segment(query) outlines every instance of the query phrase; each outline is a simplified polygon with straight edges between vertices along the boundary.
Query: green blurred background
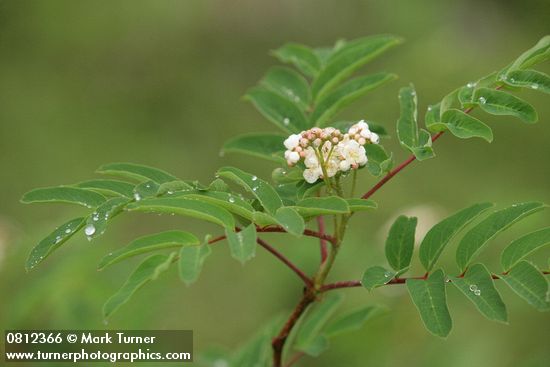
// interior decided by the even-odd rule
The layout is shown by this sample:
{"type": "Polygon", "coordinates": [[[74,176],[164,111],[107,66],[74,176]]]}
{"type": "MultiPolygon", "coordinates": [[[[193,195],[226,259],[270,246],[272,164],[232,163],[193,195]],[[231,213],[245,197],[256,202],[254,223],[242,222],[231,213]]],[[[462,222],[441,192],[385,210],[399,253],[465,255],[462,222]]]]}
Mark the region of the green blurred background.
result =
{"type": "MultiPolygon", "coordinates": [[[[225,244],[217,245],[198,283],[187,289],[178,279],[174,268],[141,291],[105,327],[101,315],[101,304],[117,289],[140,260],[127,261],[100,273],[94,269],[102,255],[143,234],[166,229],[188,229],[199,235],[219,233],[219,229],[189,219],[140,215],[122,215],[105,235],[89,244],[82,235],[68,243],[34,271],[26,274],[22,265],[31,247],[54,227],[81,211],[66,206],[22,206],[18,200],[30,188],[76,182],[90,178],[101,163],[128,161],[158,166],[183,178],[209,182],[220,165],[235,165],[268,178],[273,167],[248,157],[218,155],[223,141],[242,132],[273,130],[270,124],[240,98],[275,61],[267,52],[290,40],[323,47],[341,38],[354,38],[375,33],[392,33],[403,36],[407,42],[367,66],[368,70],[396,71],[400,79],[367,96],[340,116],[352,119],[366,118],[382,123],[392,131],[398,115],[397,90],[412,81],[418,90],[421,111],[457,86],[502,67],[549,32],[550,5],[547,0],[511,1],[291,1],[164,0],[156,1],[0,1],[0,165],[3,178],[0,182],[0,325],[4,328],[65,328],[194,329],[196,353],[218,344],[234,349],[271,318],[291,310],[302,289],[295,276],[260,248],[256,259],[243,266],[230,258],[225,244]]],[[[489,200],[503,205],[532,198],[550,203],[550,104],[547,96],[526,90],[522,95],[536,106],[541,122],[531,127],[510,118],[486,118],[495,129],[495,141],[489,145],[480,140],[460,141],[448,135],[436,143],[437,158],[410,167],[374,197],[380,209],[353,217],[350,231],[331,280],[358,278],[366,266],[383,264],[383,242],[388,223],[400,213],[418,216],[421,233],[444,216],[475,202],[489,200]]],[[[361,366],[534,367],[550,365],[550,316],[539,313],[499,284],[510,312],[510,326],[488,322],[453,287],[448,290],[455,329],[446,341],[434,338],[425,330],[403,286],[369,293],[360,289],[347,290],[345,308],[374,303],[386,304],[392,311],[370,322],[366,328],[335,340],[330,349],[317,360],[304,358],[302,366],[361,366]]],[[[318,262],[317,242],[273,235],[265,237],[311,273],[318,262]]],[[[498,272],[498,253],[513,237],[549,223],[549,211],[534,216],[502,235],[482,257],[498,272]]],[[[391,139],[383,142],[399,161],[407,155],[391,139]]],[[[453,251],[448,251],[442,262],[454,273],[453,251]]],[[[366,189],[376,181],[365,173],[359,185],[366,189]]],[[[549,251],[534,258],[545,266],[549,251]]],[[[413,272],[422,272],[416,261],[413,272]]]]}

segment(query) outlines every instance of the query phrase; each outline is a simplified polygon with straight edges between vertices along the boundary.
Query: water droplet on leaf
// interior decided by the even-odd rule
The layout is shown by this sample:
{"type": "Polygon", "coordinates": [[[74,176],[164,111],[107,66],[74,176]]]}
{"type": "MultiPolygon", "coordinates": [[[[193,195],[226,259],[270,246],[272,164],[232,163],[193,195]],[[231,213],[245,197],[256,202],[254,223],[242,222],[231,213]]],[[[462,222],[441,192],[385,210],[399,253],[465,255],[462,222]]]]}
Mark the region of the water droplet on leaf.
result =
{"type": "Polygon", "coordinates": [[[96,229],[94,225],[92,224],[88,224],[85,228],[84,233],[85,231],[86,236],[92,236],[96,231],[96,229]]]}

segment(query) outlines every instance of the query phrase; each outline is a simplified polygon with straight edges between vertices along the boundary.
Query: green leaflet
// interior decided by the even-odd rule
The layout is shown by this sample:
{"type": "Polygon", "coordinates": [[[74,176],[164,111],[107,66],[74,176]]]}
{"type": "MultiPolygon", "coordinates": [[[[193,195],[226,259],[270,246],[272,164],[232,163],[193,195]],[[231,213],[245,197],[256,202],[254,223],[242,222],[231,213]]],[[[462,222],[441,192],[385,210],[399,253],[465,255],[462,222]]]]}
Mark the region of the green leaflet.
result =
{"type": "Polygon", "coordinates": [[[449,334],[452,328],[452,322],[447,305],[445,283],[445,277],[442,270],[437,270],[429,276],[427,280],[413,279],[407,279],[406,285],[413,302],[419,311],[422,320],[426,328],[434,335],[444,338],[449,334]]]}
{"type": "Polygon", "coordinates": [[[546,311],[550,310],[550,301],[548,296],[549,288],[548,280],[541,273],[538,269],[526,261],[522,260],[515,265],[509,272],[507,275],[499,277],[502,279],[509,285],[512,290],[534,307],[540,311],[546,311]]]}
{"type": "Polygon", "coordinates": [[[534,70],[516,70],[508,73],[504,79],[503,79],[505,83],[511,86],[517,87],[528,88],[546,93],[550,93],[550,76],[544,73],[534,70]]]}
{"type": "Polygon", "coordinates": [[[537,114],[533,107],[529,104],[521,99],[506,92],[487,88],[480,88],[475,91],[474,99],[478,102],[481,109],[488,113],[496,115],[508,115],[516,117],[527,123],[535,123],[538,119],[537,114]]]}
{"type": "Polygon", "coordinates": [[[131,204],[126,207],[130,211],[138,211],[175,214],[193,217],[211,222],[222,226],[228,229],[233,229],[235,226],[234,218],[228,211],[218,206],[197,200],[184,198],[156,198],[152,199],[145,199],[131,204]]]}
{"type": "Polygon", "coordinates": [[[255,256],[256,250],[257,235],[255,226],[256,225],[252,224],[240,231],[236,232],[230,230],[226,230],[226,235],[229,245],[230,251],[232,256],[243,264],[247,261],[251,259],[255,256]]]}
{"type": "Polygon", "coordinates": [[[26,261],[25,267],[27,271],[31,270],[33,268],[69,239],[83,227],[85,223],[85,217],[80,217],[71,220],[61,225],[46,237],[39,242],[31,251],[26,261]]]}
{"type": "Polygon", "coordinates": [[[493,139],[493,134],[491,128],[479,120],[457,109],[450,109],[443,113],[442,121],[454,136],[465,139],[475,137],[482,138],[490,143],[493,139]]]}
{"type": "Polygon", "coordinates": [[[370,291],[377,287],[384,285],[391,281],[396,275],[396,273],[388,270],[380,266],[374,266],[367,269],[364,273],[362,277],[361,283],[363,287],[370,291]]]}
{"type": "MultiPolygon", "coordinates": [[[[277,317],[271,321],[250,339],[245,341],[244,345],[239,346],[232,359],[232,362],[228,365],[231,367],[260,367],[269,366],[272,362],[272,355],[271,340],[282,326],[281,319],[277,317]]],[[[212,367],[220,367],[219,365],[212,367]]]]}
{"type": "Polygon", "coordinates": [[[224,167],[219,169],[217,173],[221,177],[229,179],[240,185],[256,197],[268,213],[273,214],[283,205],[281,199],[273,187],[263,180],[254,175],[248,173],[233,167],[224,167]]]}
{"type": "Polygon", "coordinates": [[[285,132],[290,133],[297,133],[308,128],[309,125],[305,116],[299,107],[294,103],[272,91],[261,87],[254,87],[247,92],[245,99],[251,101],[261,114],[285,132]]]}
{"type": "Polygon", "coordinates": [[[87,189],[63,186],[53,187],[40,188],[29,191],[22,197],[21,202],[26,204],[31,203],[65,203],[78,204],[90,208],[99,206],[106,200],[105,197],[98,193],[87,189]]]}
{"type": "Polygon", "coordinates": [[[417,96],[413,86],[401,88],[399,92],[400,112],[400,117],[397,123],[397,134],[401,145],[409,149],[410,149],[419,145],[417,118],[417,96]]]}
{"type": "Polygon", "coordinates": [[[282,135],[271,133],[251,133],[249,134],[241,135],[233,138],[227,141],[222,148],[222,152],[227,153],[240,153],[277,162],[281,162],[284,161],[283,153],[285,149],[283,143],[286,138],[282,135]]]}
{"type": "Polygon", "coordinates": [[[296,236],[301,236],[305,229],[305,224],[304,220],[300,214],[294,209],[290,207],[282,207],[277,210],[275,214],[275,218],[280,225],[289,233],[296,236]]]}
{"type": "Polygon", "coordinates": [[[501,255],[501,264],[504,270],[507,271],[514,266],[521,260],[530,254],[545,246],[550,244],[550,227],[548,227],[543,229],[530,233],[515,240],[508,246],[504,250],[501,255]]]}
{"type": "Polygon", "coordinates": [[[521,219],[543,209],[545,205],[539,202],[526,202],[513,205],[507,208],[495,212],[474,227],[466,233],[460,242],[456,251],[456,261],[461,271],[464,271],[469,264],[482,250],[491,239],[521,219]]]}
{"type": "Polygon", "coordinates": [[[150,180],[160,184],[177,180],[177,178],[170,174],[157,168],[131,163],[112,163],[101,166],[97,171],[98,173],[133,179],[140,181],[145,181],[150,180]]]}
{"type": "Polygon", "coordinates": [[[178,266],[180,279],[187,285],[189,285],[196,282],[201,271],[205,260],[210,255],[212,251],[208,242],[208,237],[203,244],[199,246],[182,246],[179,253],[179,257],[178,266]]]}
{"type": "Polygon", "coordinates": [[[361,329],[367,321],[381,314],[385,309],[384,307],[375,305],[376,306],[365,306],[355,310],[345,313],[337,318],[337,319],[328,324],[324,331],[324,335],[328,337],[333,337],[345,333],[361,329]]]}
{"type": "Polygon", "coordinates": [[[158,187],[157,196],[169,195],[173,195],[179,193],[177,192],[192,190],[196,187],[187,182],[179,180],[175,180],[177,181],[172,181],[166,182],[162,184],[158,187]]]}
{"type": "Polygon", "coordinates": [[[507,312],[506,307],[494,285],[494,282],[490,273],[483,264],[475,264],[467,270],[463,278],[452,278],[451,283],[459,289],[466,297],[472,301],[478,310],[486,317],[491,320],[507,323],[507,312]]]}
{"type": "Polygon", "coordinates": [[[415,231],[417,223],[417,218],[413,217],[399,216],[392,225],[386,240],[385,249],[386,258],[393,269],[399,272],[408,268],[411,261],[414,247],[415,237],[415,231]]]}
{"type": "Polygon", "coordinates": [[[110,195],[123,196],[131,198],[133,194],[134,185],[123,181],[114,180],[106,179],[98,179],[94,180],[90,180],[79,183],[75,185],[76,187],[98,192],[98,193],[106,195],[110,195]]]}
{"type": "Polygon", "coordinates": [[[310,98],[310,92],[308,83],[306,79],[292,69],[284,67],[275,66],[270,69],[266,75],[261,81],[260,84],[266,88],[271,90],[299,106],[302,111],[306,110],[309,104],[310,98]]]}
{"type": "Polygon", "coordinates": [[[217,191],[208,191],[190,190],[188,191],[174,194],[173,197],[180,197],[194,199],[216,205],[221,207],[232,213],[233,213],[251,221],[254,209],[247,201],[238,195],[233,194],[233,193],[217,191]]]}
{"type": "MultiPolygon", "coordinates": [[[[155,197],[158,193],[160,189],[160,185],[153,181],[146,181],[137,185],[134,189],[134,199],[138,201],[142,199],[147,198],[155,197]]],[[[171,184],[175,181],[171,181],[170,184],[171,184]]]]}
{"type": "Polygon", "coordinates": [[[412,152],[418,160],[423,160],[431,158],[435,155],[432,148],[432,142],[430,133],[425,130],[419,130],[417,120],[417,96],[413,86],[401,88],[399,93],[400,109],[400,117],[397,122],[397,132],[398,138],[402,146],[412,152]]]}
{"type": "Polygon", "coordinates": [[[312,96],[315,101],[321,100],[329,90],[349,76],[359,68],[381,54],[388,49],[400,43],[400,39],[394,36],[388,35],[379,35],[375,36],[367,37],[348,43],[330,56],[325,67],[319,73],[318,77],[313,81],[312,88],[312,96]]]}
{"type": "Polygon", "coordinates": [[[142,262],[130,276],[123,286],[119,289],[120,290],[107,300],[103,307],[103,313],[105,320],[109,317],[122,305],[126,303],[137,290],[150,281],[157,279],[160,274],[168,269],[170,265],[174,260],[177,254],[175,252],[169,255],[158,254],[150,256],[142,262]]]}
{"type": "Polygon", "coordinates": [[[289,43],[276,50],[271,53],[282,62],[292,64],[304,74],[310,77],[314,77],[319,72],[320,66],[320,60],[312,49],[304,45],[293,43],[289,43]]]}
{"type": "Polygon", "coordinates": [[[440,108],[441,104],[439,103],[433,105],[429,105],[425,114],[425,124],[429,132],[435,133],[446,130],[447,126],[441,122],[441,113],[440,108]]]}
{"type": "Polygon", "coordinates": [[[493,205],[492,203],[480,203],[461,210],[440,222],[431,228],[426,235],[420,245],[419,252],[419,257],[422,264],[428,273],[431,271],[444,249],[455,235],[472,221],[493,205]]]}
{"type": "Polygon", "coordinates": [[[368,144],[364,146],[368,159],[366,167],[371,174],[377,177],[388,172],[392,169],[394,163],[392,156],[387,154],[383,147],[377,144],[368,144]]]}
{"type": "Polygon", "coordinates": [[[346,199],[347,202],[350,210],[350,212],[367,211],[378,208],[376,202],[369,200],[357,198],[352,198],[350,199],[346,199]]]}
{"type": "Polygon", "coordinates": [[[508,70],[511,71],[518,69],[526,69],[531,67],[550,58],[550,35],[547,35],[537,42],[537,44],[530,49],[526,51],[515,60],[508,70]]]}
{"type": "Polygon", "coordinates": [[[167,231],[141,237],[129,243],[128,245],[110,253],[106,256],[102,258],[98,265],[98,270],[102,270],[106,267],[119,262],[125,259],[145,253],[167,248],[171,248],[185,246],[198,245],[200,242],[192,233],[174,230],[172,231],[167,231]]]}
{"type": "Polygon", "coordinates": [[[332,92],[328,94],[318,102],[310,117],[310,123],[315,126],[322,126],[334,116],[339,111],[368,92],[398,77],[394,74],[386,73],[378,73],[376,74],[358,77],[347,82],[332,92]]]}
{"type": "Polygon", "coordinates": [[[130,203],[131,199],[124,197],[116,197],[110,199],[96,208],[96,209],[93,213],[89,215],[86,221],[86,225],[84,230],[85,234],[89,240],[100,236],[105,232],[108,222],[121,213],[125,206],[130,203]]]}
{"type": "Polygon", "coordinates": [[[335,196],[329,196],[327,197],[312,197],[300,200],[296,204],[293,208],[301,215],[305,217],[313,217],[321,215],[342,214],[346,214],[350,212],[350,209],[345,199],[335,196]]]}
{"type": "Polygon", "coordinates": [[[327,342],[321,334],[322,329],[328,320],[342,302],[343,298],[340,294],[327,294],[323,300],[311,307],[304,318],[303,322],[300,327],[296,336],[295,345],[295,349],[302,351],[307,354],[315,356],[319,355],[326,346],[327,342]]]}

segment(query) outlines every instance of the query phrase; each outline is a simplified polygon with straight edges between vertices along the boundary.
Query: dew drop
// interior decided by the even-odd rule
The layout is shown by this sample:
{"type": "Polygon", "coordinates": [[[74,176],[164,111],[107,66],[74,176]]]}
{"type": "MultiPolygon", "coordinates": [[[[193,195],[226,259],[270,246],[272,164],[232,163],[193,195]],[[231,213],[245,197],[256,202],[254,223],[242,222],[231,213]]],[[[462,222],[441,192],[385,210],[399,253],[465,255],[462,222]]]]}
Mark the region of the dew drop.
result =
{"type": "Polygon", "coordinates": [[[61,236],[57,236],[55,239],[55,244],[59,243],[61,240],[61,236]]]}
{"type": "Polygon", "coordinates": [[[477,285],[473,284],[469,286],[470,291],[474,292],[478,290],[477,285]]]}
{"type": "Polygon", "coordinates": [[[485,104],[486,103],[486,99],[483,97],[479,97],[479,101],[481,104],[485,104]]]}
{"type": "Polygon", "coordinates": [[[70,232],[71,234],[71,229],[69,228],[68,227],[65,231],[65,233],[69,234],[70,232]]]}
{"type": "Polygon", "coordinates": [[[427,110],[430,111],[432,110],[432,106],[428,106],[427,110]]]}
{"type": "Polygon", "coordinates": [[[385,272],[384,275],[385,278],[390,278],[392,275],[392,273],[390,272],[385,272]]]}
{"type": "Polygon", "coordinates": [[[531,87],[532,89],[537,90],[539,87],[539,85],[537,84],[533,84],[531,87]]]}
{"type": "Polygon", "coordinates": [[[474,293],[476,296],[480,296],[481,295],[481,291],[478,289],[477,288],[474,292],[474,293]]]}
{"type": "Polygon", "coordinates": [[[141,200],[141,196],[140,194],[136,192],[135,194],[134,192],[134,198],[136,201],[140,201],[141,200]]]}
{"type": "Polygon", "coordinates": [[[256,192],[258,189],[258,187],[253,187],[253,191],[256,192]]]}
{"type": "Polygon", "coordinates": [[[235,203],[235,198],[231,197],[229,199],[230,204],[231,203],[235,203]]]}
{"type": "Polygon", "coordinates": [[[146,184],[146,188],[150,188],[150,184],[146,184]]]}
{"type": "Polygon", "coordinates": [[[251,178],[253,182],[254,181],[255,181],[259,178],[256,176],[254,176],[251,178]]]}
{"type": "Polygon", "coordinates": [[[514,78],[510,78],[510,82],[513,83],[515,82],[515,79],[514,78]]]}
{"type": "Polygon", "coordinates": [[[170,195],[174,194],[174,192],[170,190],[166,192],[168,193],[166,194],[170,195]]]}
{"type": "Polygon", "coordinates": [[[468,82],[470,83],[467,83],[467,87],[470,88],[472,88],[476,86],[476,83],[472,82],[468,82]]]}
{"type": "Polygon", "coordinates": [[[283,120],[283,124],[287,126],[291,123],[290,122],[289,118],[286,118],[286,116],[283,120]]]}
{"type": "Polygon", "coordinates": [[[96,229],[94,225],[93,224],[89,224],[85,227],[84,231],[87,237],[88,236],[92,236],[96,231],[96,229]]]}

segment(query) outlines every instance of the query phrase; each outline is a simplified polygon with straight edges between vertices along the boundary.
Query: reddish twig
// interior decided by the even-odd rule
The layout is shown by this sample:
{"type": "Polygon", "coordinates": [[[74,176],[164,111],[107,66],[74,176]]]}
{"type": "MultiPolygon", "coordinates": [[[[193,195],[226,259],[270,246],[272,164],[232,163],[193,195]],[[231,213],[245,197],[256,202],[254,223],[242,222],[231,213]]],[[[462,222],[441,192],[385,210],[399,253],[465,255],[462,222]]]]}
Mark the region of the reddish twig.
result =
{"type": "Polygon", "coordinates": [[[319,238],[320,244],[320,250],[321,264],[325,262],[328,256],[327,241],[323,238],[322,237],[325,233],[325,228],[324,217],[320,215],[317,219],[319,234],[322,236],[319,238]]]}
{"type": "MultiPolygon", "coordinates": [[[[337,241],[336,240],[333,236],[326,234],[322,234],[313,230],[305,229],[303,233],[303,235],[310,237],[314,237],[316,238],[323,239],[333,244],[337,241]]],[[[287,232],[284,228],[276,226],[277,227],[265,227],[257,228],[257,231],[263,233],[285,233],[287,232]]]]}
{"type": "Polygon", "coordinates": [[[305,273],[289,260],[266,242],[258,237],[257,243],[265,249],[276,257],[286,265],[300,277],[308,287],[312,287],[312,280],[305,273]]]}
{"type": "MultiPolygon", "coordinates": [[[[304,282],[306,286],[311,287],[312,283],[312,280],[297,266],[282,254],[262,239],[258,238],[257,243],[265,249],[272,254],[282,262],[300,277],[304,282]]],[[[226,235],[222,235],[212,239],[208,241],[208,244],[213,244],[220,241],[226,239],[226,235]]],[[[241,228],[237,227],[234,229],[238,232],[241,232],[241,228]]]]}
{"type": "MultiPolygon", "coordinates": [[[[411,155],[403,162],[398,166],[392,170],[377,183],[367,192],[360,198],[364,199],[368,199],[390,180],[392,178],[411,163],[417,159],[414,155],[411,155]]],[[[432,136],[432,142],[434,142],[445,132],[442,131],[432,136]]]]}
{"type": "Polygon", "coordinates": [[[273,363],[274,367],[282,367],[282,357],[284,345],[289,334],[292,329],[296,323],[303,313],[307,308],[315,299],[315,294],[310,287],[306,291],[279,333],[272,341],[273,355],[273,363]]]}
{"type": "MultiPolygon", "coordinates": [[[[361,281],[359,280],[353,280],[349,281],[341,281],[323,285],[320,290],[323,292],[337,289],[358,287],[362,286],[361,281]]],[[[426,280],[428,276],[426,275],[415,277],[395,278],[384,285],[404,284],[409,279],[413,279],[426,280]]],[[[491,274],[492,279],[497,280],[509,272],[504,272],[500,274],[491,274]]],[[[545,275],[550,274],[550,271],[542,271],[541,273],[545,275]]],[[[456,277],[459,278],[464,278],[464,273],[463,273],[456,277]]],[[[453,282],[450,278],[447,282],[453,282]]]]}

